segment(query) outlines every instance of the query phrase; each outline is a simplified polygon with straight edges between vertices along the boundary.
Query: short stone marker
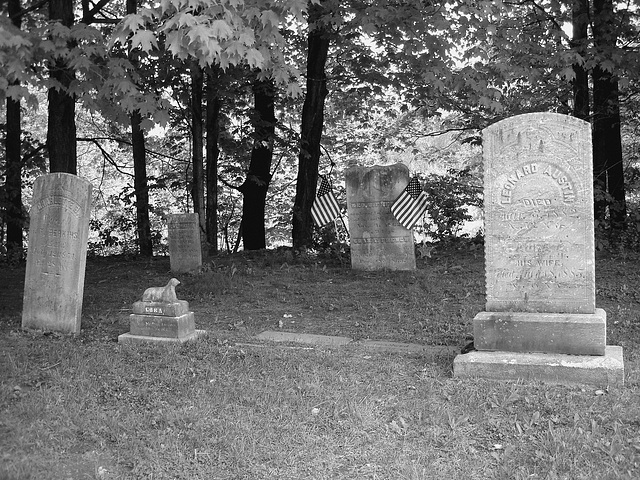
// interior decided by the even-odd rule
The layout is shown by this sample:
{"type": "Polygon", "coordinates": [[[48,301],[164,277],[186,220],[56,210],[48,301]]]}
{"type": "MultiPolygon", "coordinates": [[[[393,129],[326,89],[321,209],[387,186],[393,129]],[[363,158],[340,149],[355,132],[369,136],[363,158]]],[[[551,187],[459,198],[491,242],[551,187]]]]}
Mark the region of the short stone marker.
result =
{"type": "Polygon", "coordinates": [[[189,310],[189,306],[187,301],[177,299],[175,288],[180,282],[172,277],[165,287],[151,287],[144,292],[142,300],[133,303],[133,312],[130,316],[130,332],[119,336],[118,343],[163,342],[184,342],[195,339],[207,332],[195,329],[194,313],[189,310]]]}
{"type": "Polygon", "coordinates": [[[574,117],[551,113],[533,113],[513,117],[496,123],[483,131],[485,222],[486,310],[474,318],[474,344],[478,351],[456,357],[454,364],[454,376],[480,376],[502,379],[526,378],[559,383],[592,383],[623,384],[622,349],[606,345],[606,312],[595,307],[595,266],[591,129],[588,123],[574,117]]]}
{"type": "Polygon", "coordinates": [[[188,214],[173,214],[167,216],[168,230],[168,237],[171,272],[184,273],[200,269],[202,265],[202,247],[200,234],[199,215],[196,213],[188,214]]]}
{"type": "Polygon", "coordinates": [[[391,212],[391,206],[409,182],[409,170],[404,164],[397,164],[391,166],[351,167],[345,172],[349,227],[351,242],[351,264],[353,269],[373,271],[378,270],[415,270],[416,266],[414,241],[412,232],[401,225],[391,212]]]}
{"type": "Polygon", "coordinates": [[[33,202],[30,214],[29,239],[23,303],[22,328],[73,333],[80,333],[89,224],[92,196],[92,185],[86,180],[68,173],[53,173],[38,177],[34,183],[33,202]]]}
{"type": "Polygon", "coordinates": [[[346,345],[352,342],[351,338],[339,336],[332,336],[312,334],[274,331],[265,331],[255,336],[256,339],[275,342],[284,342],[301,343],[328,346],[341,346],[346,345]]]}

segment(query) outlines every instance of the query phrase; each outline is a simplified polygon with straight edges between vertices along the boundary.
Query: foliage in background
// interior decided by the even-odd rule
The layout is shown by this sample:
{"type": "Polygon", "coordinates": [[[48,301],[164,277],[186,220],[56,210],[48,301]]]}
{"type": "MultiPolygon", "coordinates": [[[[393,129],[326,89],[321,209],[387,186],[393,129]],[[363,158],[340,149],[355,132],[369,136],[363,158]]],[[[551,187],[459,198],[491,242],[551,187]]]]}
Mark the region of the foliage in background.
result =
{"type": "Polygon", "coordinates": [[[465,224],[475,219],[473,214],[483,207],[483,202],[481,182],[470,173],[469,169],[458,170],[452,168],[444,175],[430,174],[421,179],[423,187],[428,199],[427,210],[428,219],[417,232],[436,242],[442,241],[460,236],[468,236],[460,233],[465,224]]]}

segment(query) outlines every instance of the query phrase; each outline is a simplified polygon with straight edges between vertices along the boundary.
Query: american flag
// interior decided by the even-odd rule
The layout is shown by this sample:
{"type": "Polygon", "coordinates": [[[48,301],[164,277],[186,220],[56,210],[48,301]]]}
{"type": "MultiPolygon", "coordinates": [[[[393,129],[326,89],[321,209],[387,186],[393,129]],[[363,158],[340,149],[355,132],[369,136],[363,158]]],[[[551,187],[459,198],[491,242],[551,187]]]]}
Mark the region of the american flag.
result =
{"type": "Polygon", "coordinates": [[[312,206],[311,211],[312,217],[315,223],[319,226],[323,226],[332,221],[338,216],[340,215],[340,209],[336,199],[332,191],[329,183],[324,176],[321,176],[321,181],[320,186],[317,192],[316,198],[312,206]]]}
{"type": "Polygon", "coordinates": [[[427,205],[427,195],[422,189],[417,177],[414,176],[410,181],[398,198],[391,207],[391,211],[400,224],[410,230],[415,224],[425,213],[427,205]]]}

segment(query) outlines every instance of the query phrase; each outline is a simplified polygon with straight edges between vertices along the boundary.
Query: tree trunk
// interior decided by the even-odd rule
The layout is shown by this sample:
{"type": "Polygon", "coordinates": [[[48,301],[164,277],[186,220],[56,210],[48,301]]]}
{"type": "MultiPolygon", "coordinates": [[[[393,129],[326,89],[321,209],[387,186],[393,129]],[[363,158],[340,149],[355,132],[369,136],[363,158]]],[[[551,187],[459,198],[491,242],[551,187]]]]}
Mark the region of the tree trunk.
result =
{"type": "Polygon", "coordinates": [[[193,146],[192,160],[193,174],[191,188],[191,192],[194,208],[194,212],[199,214],[200,231],[205,233],[206,214],[205,216],[204,184],[203,127],[203,111],[202,113],[204,76],[202,68],[193,61],[191,68],[191,130],[193,146]]]}
{"type": "MultiPolygon", "coordinates": [[[[145,136],[141,126],[142,119],[139,109],[131,114],[132,142],[132,147],[134,166],[134,186],[136,198],[136,219],[139,253],[142,256],[149,257],[153,256],[153,245],[152,241],[149,214],[149,193],[146,166],[146,157],[145,136]]],[[[127,14],[135,14],[137,11],[137,0],[127,0],[126,5],[126,10],[127,14]]],[[[129,57],[132,63],[136,66],[137,60],[129,50],[129,57]]]]}
{"type": "MultiPolygon", "coordinates": [[[[573,0],[572,13],[572,47],[585,61],[586,57],[589,15],[589,0],[573,0]]],[[[574,102],[573,115],[578,118],[589,121],[590,106],[588,76],[588,72],[581,63],[577,63],[573,65],[575,76],[573,83],[573,94],[574,102]]]]}
{"type": "Polygon", "coordinates": [[[141,117],[140,113],[137,109],[131,116],[133,157],[134,163],[134,184],[136,199],[136,211],[138,242],[140,256],[153,257],[153,247],[151,233],[149,214],[149,194],[146,167],[146,158],[145,139],[144,132],[141,127],[141,117]]]}
{"type": "MultiPolygon", "coordinates": [[[[597,65],[592,71],[594,112],[593,127],[593,155],[594,159],[595,213],[596,220],[601,221],[605,220],[608,205],[612,232],[619,231],[626,226],[626,208],[624,174],[622,155],[618,78],[612,73],[597,65]]],[[[593,27],[594,43],[599,51],[610,57],[616,47],[617,35],[614,24],[615,19],[612,0],[594,0],[594,18],[593,27]]]]}
{"type": "Polygon", "coordinates": [[[255,102],[253,115],[254,131],[254,141],[249,170],[243,184],[239,189],[243,194],[242,235],[244,250],[256,250],[266,248],[265,216],[266,196],[271,179],[270,173],[273,155],[273,143],[275,132],[275,88],[272,81],[257,81],[253,88],[255,102]]]}
{"type": "MultiPolygon", "coordinates": [[[[23,239],[23,227],[24,221],[23,214],[21,172],[21,120],[20,101],[7,97],[6,104],[6,136],[5,140],[6,154],[6,181],[5,185],[7,197],[7,206],[6,210],[7,216],[7,257],[13,261],[19,261],[24,258],[23,239]]],[[[8,13],[12,20],[13,25],[19,28],[21,27],[20,6],[20,0],[8,0],[8,13]]],[[[19,81],[12,81],[11,85],[19,85],[19,81]]]]}
{"type": "Polygon", "coordinates": [[[217,170],[219,154],[219,149],[218,142],[220,126],[219,116],[220,112],[220,101],[218,87],[219,76],[212,66],[207,72],[206,93],[207,102],[206,107],[206,139],[207,139],[206,150],[206,239],[211,253],[218,253],[218,217],[217,213],[218,209],[218,187],[217,170]]]}
{"type": "MultiPolygon", "coordinates": [[[[60,86],[53,85],[48,92],[48,122],[47,143],[49,154],[50,172],[62,172],[77,174],[77,159],[75,109],[75,98],[68,93],[68,89],[75,77],[75,71],[67,65],[63,59],[56,59],[49,66],[51,80],[60,86]]],[[[73,0],[49,0],[49,18],[53,21],[60,21],[64,26],[71,27],[73,23],[73,0]]]]}
{"type": "Polygon", "coordinates": [[[322,135],[324,116],[324,101],[328,93],[325,69],[330,40],[328,26],[318,22],[325,11],[323,5],[313,4],[309,10],[309,20],[310,28],[308,37],[307,78],[307,89],[302,114],[299,162],[296,189],[296,195],[293,208],[292,230],[293,244],[294,249],[299,250],[312,246],[312,225],[311,208],[315,199],[320,153],[320,144],[322,135]]]}

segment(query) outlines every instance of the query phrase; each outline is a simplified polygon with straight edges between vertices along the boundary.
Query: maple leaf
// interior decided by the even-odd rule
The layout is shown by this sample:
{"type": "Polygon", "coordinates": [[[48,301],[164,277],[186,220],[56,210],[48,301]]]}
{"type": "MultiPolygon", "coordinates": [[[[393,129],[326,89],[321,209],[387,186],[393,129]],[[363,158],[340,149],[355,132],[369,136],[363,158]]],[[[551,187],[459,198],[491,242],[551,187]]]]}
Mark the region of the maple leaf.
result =
{"type": "Polygon", "coordinates": [[[122,28],[126,31],[135,32],[142,28],[145,25],[146,21],[142,14],[127,14],[122,20],[122,28]]]}
{"type": "Polygon", "coordinates": [[[574,67],[566,67],[560,72],[560,76],[566,80],[567,81],[573,81],[575,78],[575,72],[573,68],[574,67]]]}
{"type": "Polygon", "coordinates": [[[220,39],[228,39],[233,35],[233,31],[229,24],[223,20],[217,20],[213,21],[210,27],[212,36],[216,37],[220,39]]]}
{"type": "Polygon", "coordinates": [[[254,33],[252,29],[247,28],[238,36],[238,41],[247,46],[251,46],[255,44],[255,37],[254,33]]]}
{"type": "Polygon", "coordinates": [[[261,13],[260,18],[262,23],[265,28],[269,24],[274,27],[278,27],[280,23],[280,18],[276,13],[271,10],[266,10],[261,13]]]}
{"type": "Polygon", "coordinates": [[[300,85],[296,82],[293,82],[288,84],[285,90],[286,95],[291,98],[298,98],[302,96],[303,95],[303,91],[300,85]]]}
{"type": "Polygon", "coordinates": [[[246,56],[246,60],[249,66],[253,68],[261,68],[265,60],[262,54],[257,50],[252,48],[247,51],[246,56]]]}
{"type": "Polygon", "coordinates": [[[132,36],[131,40],[131,44],[132,48],[141,48],[145,52],[149,52],[155,47],[157,47],[157,40],[154,33],[152,31],[144,30],[139,30],[132,36]]]}

